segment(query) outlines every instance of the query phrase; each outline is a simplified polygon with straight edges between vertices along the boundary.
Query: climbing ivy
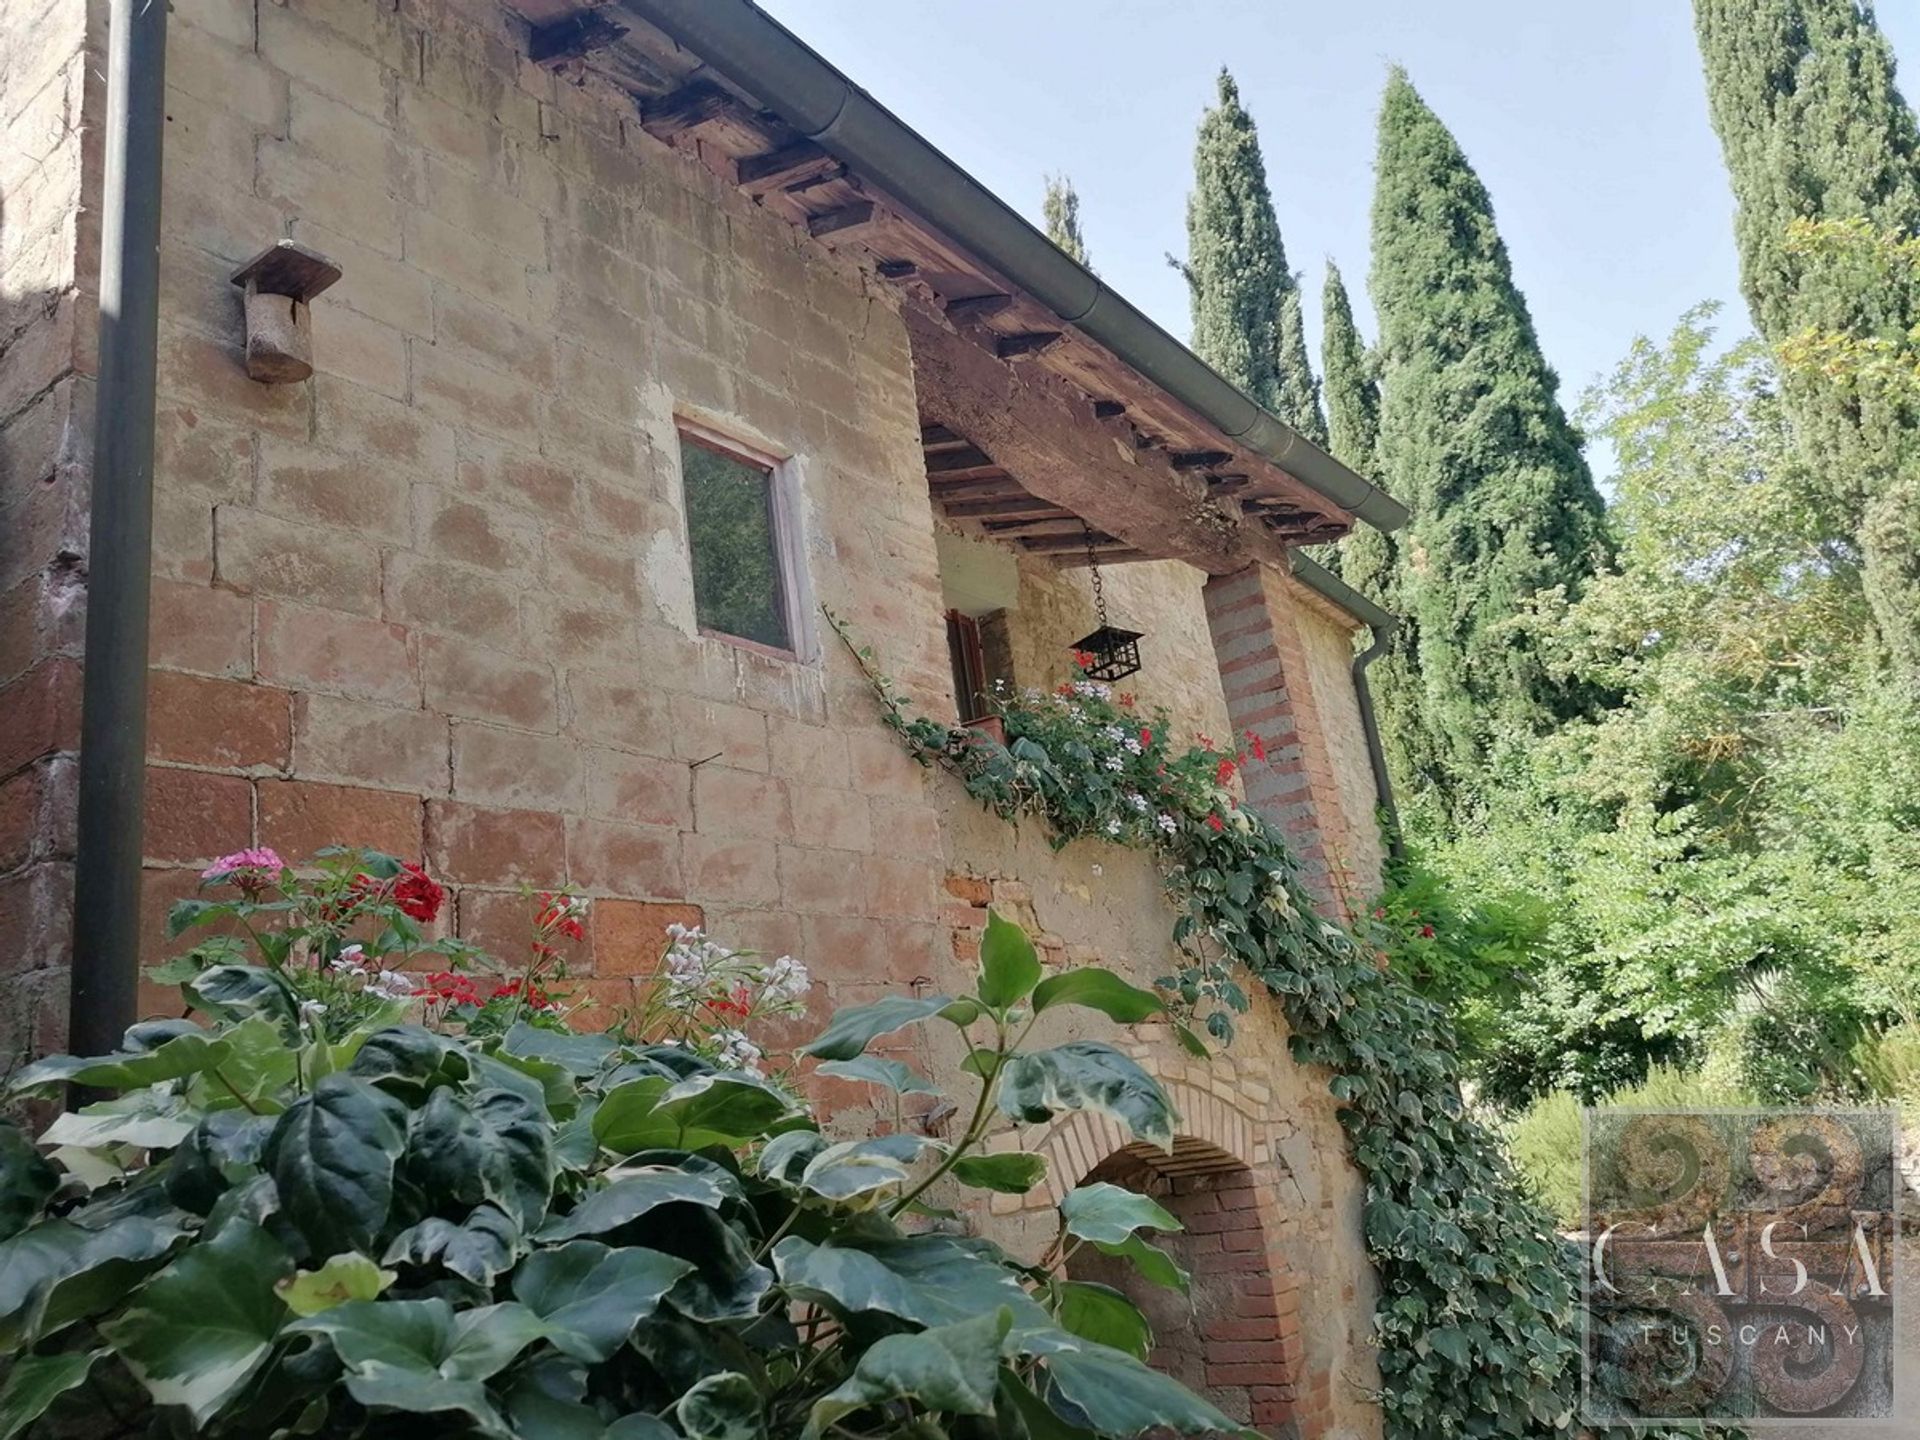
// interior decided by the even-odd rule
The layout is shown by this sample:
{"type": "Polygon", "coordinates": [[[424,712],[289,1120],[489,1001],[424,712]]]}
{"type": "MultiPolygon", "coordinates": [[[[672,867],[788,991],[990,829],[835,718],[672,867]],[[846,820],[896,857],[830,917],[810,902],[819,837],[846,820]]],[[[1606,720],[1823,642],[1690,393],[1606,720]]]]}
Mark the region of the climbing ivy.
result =
{"type": "Polygon", "coordinates": [[[1231,1014],[1249,1006],[1236,977],[1249,973],[1279,1000],[1288,1023],[1294,1060],[1326,1068],[1353,1160],[1365,1178],[1364,1242],[1381,1284],[1375,1322],[1389,1440],[1508,1436],[1569,1437],[1584,1434],[1577,1417],[1581,1346],[1572,1260],[1543,1211],[1525,1197],[1495,1137],[1463,1108],[1454,1031],[1445,1009],[1413,992],[1376,951],[1318,914],[1283,835],[1263,817],[1238,806],[1229,786],[1238,767],[1266,763],[1258,747],[1175,746],[1163,714],[1141,714],[1129,697],[1084,677],[1053,692],[1001,692],[994,698],[1005,740],[918,716],[836,617],[828,616],[875,688],[886,721],[918,761],[950,770],[987,809],[1009,820],[1039,819],[1056,847],[1092,838],[1150,851],[1180,915],[1173,932],[1183,969],[1166,982],[1219,1040],[1231,1038],[1231,1014]]]}

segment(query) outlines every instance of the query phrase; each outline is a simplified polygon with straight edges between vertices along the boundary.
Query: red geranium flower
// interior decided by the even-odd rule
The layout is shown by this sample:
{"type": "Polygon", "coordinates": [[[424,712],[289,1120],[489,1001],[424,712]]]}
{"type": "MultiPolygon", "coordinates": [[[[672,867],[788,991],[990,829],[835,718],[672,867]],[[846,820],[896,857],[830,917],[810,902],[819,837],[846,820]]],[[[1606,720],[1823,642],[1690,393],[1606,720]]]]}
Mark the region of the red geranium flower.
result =
{"type": "Polygon", "coordinates": [[[1223,758],[1219,763],[1216,772],[1216,783],[1224,785],[1231,779],[1236,769],[1235,762],[1230,758],[1223,758]]]}
{"type": "Polygon", "coordinates": [[[1262,738],[1255,732],[1249,729],[1246,734],[1250,750],[1255,759],[1264,762],[1268,756],[1262,738]]]}
{"type": "Polygon", "coordinates": [[[1151,729],[1143,727],[1139,733],[1140,742],[1143,748],[1151,747],[1153,739],[1153,733],[1151,729]]]}
{"type": "Polygon", "coordinates": [[[422,923],[430,923],[437,918],[445,898],[445,889],[429,877],[422,866],[409,862],[403,862],[401,876],[394,882],[394,899],[403,913],[422,923]]]}
{"type": "Polygon", "coordinates": [[[1225,829],[1221,817],[1217,814],[1209,814],[1207,821],[1208,825],[1216,832],[1221,832],[1225,829]]]}
{"type": "Polygon", "coordinates": [[[1435,929],[1430,923],[1422,926],[1419,933],[1422,938],[1433,938],[1435,934],[1435,929]]]}

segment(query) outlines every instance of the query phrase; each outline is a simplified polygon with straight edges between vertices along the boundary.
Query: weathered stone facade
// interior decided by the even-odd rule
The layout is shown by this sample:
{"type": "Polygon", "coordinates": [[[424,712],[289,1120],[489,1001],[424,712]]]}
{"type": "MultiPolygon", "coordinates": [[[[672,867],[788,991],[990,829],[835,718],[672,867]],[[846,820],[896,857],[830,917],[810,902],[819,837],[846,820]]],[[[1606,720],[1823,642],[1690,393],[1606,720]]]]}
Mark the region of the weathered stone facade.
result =
{"type": "MultiPolygon", "coordinates": [[[[479,943],[522,944],[520,885],[575,884],[596,899],[578,986],[615,1006],[656,963],[667,921],[698,918],[728,941],[805,956],[824,985],[819,1011],[913,983],[959,984],[988,897],[1043,932],[1055,963],[1100,959],[1144,983],[1167,969],[1170,915],[1142,858],[1076,847],[1060,855],[980,814],[894,743],[852,661],[814,624],[784,660],[701,635],[695,623],[674,422],[689,417],[796,465],[806,582],[932,711],[951,706],[942,581],[909,348],[894,292],[638,128],[630,104],[528,62],[524,24],[481,0],[175,0],[169,48],[147,830],[149,934],[213,856],[254,842],[295,856],[343,840],[422,857],[453,891],[449,923],[479,943]],[[315,378],[270,388],[244,377],[237,265],[283,236],[340,261],[346,278],[313,306],[315,378]]],[[[7,1060],[60,1045],[64,1027],[95,253],[91,232],[99,4],[0,0],[0,104],[11,142],[0,162],[0,946],[0,1052],[7,1060]]],[[[1231,1280],[1196,1353],[1203,1383],[1235,1388],[1250,1422],[1311,1437],[1371,1436],[1370,1280],[1360,1243],[1359,1193],[1322,1078],[1290,1063],[1279,1014],[1262,1000],[1230,1054],[1202,1068],[1146,1026],[1133,1047],[1174,1088],[1198,1170],[1143,1159],[1096,1126],[1067,1127],[1048,1141],[1057,1186],[1113,1164],[1173,1197],[1191,1222],[1194,1269],[1231,1280]],[[1222,1226],[1199,1215],[1252,1210],[1258,1224],[1222,1226]]],[[[1110,604],[1151,634],[1139,694],[1219,739],[1256,729],[1274,758],[1249,778],[1249,800],[1282,809],[1324,894],[1364,900],[1379,877],[1372,787],[1346,664],[1354,622],[1274,573],[1217,578],[1167,561],[1108,575],[1110,604]]],[[[1023,560],[1013,648],[1023,681],[1059,679],[1063,644],[1091,624],[1084,577],[1023,560]]],[[[1036,1239],[1023,1212],[985,1217],[1018,1245],[1036,1239]]]]}

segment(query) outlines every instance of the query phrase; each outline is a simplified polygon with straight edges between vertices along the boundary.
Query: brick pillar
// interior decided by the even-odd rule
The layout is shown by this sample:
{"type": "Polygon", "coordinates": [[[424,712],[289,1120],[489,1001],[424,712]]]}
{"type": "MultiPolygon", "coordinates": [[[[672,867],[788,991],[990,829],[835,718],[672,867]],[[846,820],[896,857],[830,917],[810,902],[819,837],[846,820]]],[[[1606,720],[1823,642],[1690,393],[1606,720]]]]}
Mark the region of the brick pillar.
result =
{"type": "Polygon", "coordinates": [[[1251,762],[1242,773],[1249,805],[1286,834],[1301,867],[1303,882],[1325,907],[1340,906],[1348,829],[1340,802],[1333,763],[1313,694],[1295,602],[1282,575],[1258,564],[1231,575],[1211,577],[1203,591],[1211,636],[1228,709],[1237,735],[1257,734],[1266,750],[1266,763],[1251,762]]]}

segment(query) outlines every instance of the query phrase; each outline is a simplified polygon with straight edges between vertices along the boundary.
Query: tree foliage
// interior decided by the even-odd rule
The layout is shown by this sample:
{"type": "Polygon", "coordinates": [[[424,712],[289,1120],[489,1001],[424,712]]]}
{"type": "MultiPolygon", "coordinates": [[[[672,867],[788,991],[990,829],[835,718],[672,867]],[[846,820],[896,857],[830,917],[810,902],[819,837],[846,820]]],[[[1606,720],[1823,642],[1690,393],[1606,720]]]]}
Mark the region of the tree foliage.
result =
{"type": "Polygon", "coordinates": [[[1326,433],[1305,341],[1296,280],[1289,268],[1253,120],[1242,104],[1235,80],[1224,68],[1219,75],[1217,103],[1202,116],[1195,147],[1195,178],[1187,210],[1188,257],[1180,267],[1189,284],[1192,318],[1191,344],[1198,355],[1255,400],[1319,443],[1326,433]]]}
{"type": "Polygon", "coordinates": [[[1607,550],[1602,505],[1511,269],[1486,190],[1453,137],[1398,69],[1387,85],[1380,116],[1373,221],[1372,297],[1379,318],[1382,398],[1378,450],[1379,477],[1412,511],[1392,589],[1404,619],[1403,638],[1381,677],[1382,699],[1406,787],[1455,805],[1477,793],[1495,735],[1538,733],[1591,707],[1596,691],[1578,678],[1552,670],[1535,637],[1514,621],[1536,598],[1560,592],[1574,598],[1607,550]]]}
{"type": "Polygon", "coordinates": [[[1047,237],[1081,265],[1091,265],[1080,221],[1080,200],[1069,176],[1063,175],[1046,177],[1043,204],[1043,215],[1047,237]]]}
{"type": "MultiPolygon", "coordinates": [[[[1920,278],[1908,266],[1888,265],[1872,246],[1807,244],[1794,222],[1859,222],[1897,241],[1920,232],[1920,125],[1896,86],[1894,56],[1869,7],[1856,0],[1696,0],[1695,16],[1714,126],[1721,140],[1733,188],[1743,287],[1758,331],[1775,346],[1804,346],[1809,337],[1844,337],[1868,347],[1905,344],[1920,322],[1920,278]]],[[[1866,590],[1882,640],[1908,678],[1920,678],[1920,452],[1920,406],[1905,388],[1852,384],[1806,364],[1791,368],[1784,392],[1800,438],[1862,556],[1866,590]]]]}
{"type": "MultiPolygon", "coordinates": [[[[1374,359],[1362,339],[1354,318],[1351,300],[1338,268],[1329,260],[1323,287],[1322,310],[1322,364],[1331,454],[1369,479],[1376,474],[1380,397],[1374,359]]],[[[1354,588],[1392,607],[1386,592],[1394,559],[1393,536],[1366,525],[1356,525],[1352,532],[1334,545],[1319,547],[1322,558],[1354,588]]]]}

